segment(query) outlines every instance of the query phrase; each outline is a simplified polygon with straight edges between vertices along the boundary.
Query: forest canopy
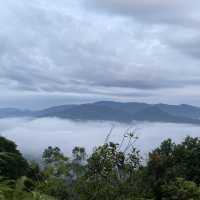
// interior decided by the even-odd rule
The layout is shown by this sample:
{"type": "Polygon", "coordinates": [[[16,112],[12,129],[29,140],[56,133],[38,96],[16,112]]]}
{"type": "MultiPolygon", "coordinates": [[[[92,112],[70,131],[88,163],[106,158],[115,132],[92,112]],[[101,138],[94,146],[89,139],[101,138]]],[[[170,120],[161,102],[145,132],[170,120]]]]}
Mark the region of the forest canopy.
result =
{"type": "Polygon", "coordinates": [[[103,200],[190,200],[200,200],[200,138],[186,137],[182,143],[176,144],[170,139],[163,141],[158,147],[148,154],[148,159],[144,162],[139,151],[135,146],[135,142],[138,138],[131,132],[124,135],[119,144],[110,142],[108,137],[103,145],[96,147],[91,155],[87,155],[84,147],[74,147],[71,157],[66,156],[59,147],[49,147],[43,151],[42,162],[38,163],[25,159],[18,149],[15,143],[3,137],[0,137],[0,200],[103,200]]]}

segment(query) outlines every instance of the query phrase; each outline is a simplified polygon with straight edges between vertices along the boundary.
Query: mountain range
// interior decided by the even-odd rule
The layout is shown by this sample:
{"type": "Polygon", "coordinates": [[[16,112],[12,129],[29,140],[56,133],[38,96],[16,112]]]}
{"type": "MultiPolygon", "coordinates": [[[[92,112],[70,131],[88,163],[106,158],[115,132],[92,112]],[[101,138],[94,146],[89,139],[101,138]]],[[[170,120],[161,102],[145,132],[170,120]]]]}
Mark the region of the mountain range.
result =
{"type": "Polygon", "coordinates": [[[4,108],[0,109],[0,118],[19,117],[34,117],[38,118],[45,117],[54,117],[70,119],[75,120],[97,120],[110,121],[125,122],[138,121],[161,122],[184,123],[196,124],[200,124],[200,107],[193,106],[184,104],[180,105],[156,104],[152,104],[133,102],[125,103],[109,101],[103,101],[87,104],[73,105],[64,105],[53,107],[46,109],[35,111],[26,110],[22,110],[14,108],[4,108]]]}

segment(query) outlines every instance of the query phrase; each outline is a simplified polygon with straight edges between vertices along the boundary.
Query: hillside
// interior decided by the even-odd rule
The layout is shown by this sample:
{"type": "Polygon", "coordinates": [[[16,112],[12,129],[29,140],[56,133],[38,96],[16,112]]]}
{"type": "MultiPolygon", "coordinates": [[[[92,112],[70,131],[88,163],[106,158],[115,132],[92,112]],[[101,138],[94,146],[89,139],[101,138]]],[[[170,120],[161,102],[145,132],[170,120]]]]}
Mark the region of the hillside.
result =
{"type": "Polygon", "coordinates": [[[49,108],[37,111],[33,111],[21,110],[13,108],[9,108],[0,109],[0,118],[13,117],[54,117],[70,119],[75,120],[99,120],[108,121],[125,122],[138,121],[161,122],[186,123],[195,124],[200,124],[200,108],[189,105],[179,105],[157,104],[152,104],[133,102],[126,103],[106,101],[97,102],[88,104],[72,105],[63,105],[49,108]]]}

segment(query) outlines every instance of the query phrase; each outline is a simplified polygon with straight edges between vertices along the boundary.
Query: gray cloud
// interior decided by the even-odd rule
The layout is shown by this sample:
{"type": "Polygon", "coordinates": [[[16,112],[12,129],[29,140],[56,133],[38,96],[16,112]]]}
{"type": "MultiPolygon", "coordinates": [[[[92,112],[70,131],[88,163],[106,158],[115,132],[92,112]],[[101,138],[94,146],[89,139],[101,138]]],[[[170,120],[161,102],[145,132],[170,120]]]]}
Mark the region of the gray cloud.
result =
{"type": "Polygon", "coordinates": [[[107,11],[111,13],[115,13],[132,16],[140,20],[145,21],[149,23],[167,23],[179,25],[186,25],[190,26],[199,24],[199,19],[194,17],[196,13],[197,15],[200,4],[198,0],[185,1],[179,0],[142,0],[93,0],[95,1],[86,0],[86,5],[89,7],[93,7],[98,9],[102,9],[104,12],[107,11]]]}
{"type": "Polygon", "coordinates": [[[177,0],[164,1],[156,0],[101,0],[89,1],[91,0],[86,1],[86,5],[90,8],[94,8],[103,12],[104,13],[131,17],[135,20],[139,20],[141,23],[145,23],[146,28],[152,28],[146,25],[148,25],[165,27],[167,37],[171,37],[171,41],[166,45],[171,45],[172,48],[176,48],[188,55],[194,56],[199,59],[199,32],[200,16],[199,14],[200,4],[198,0],[185,1],[177,0]]]}
{"type": "MultiPolygon", "coordinates": [[[[45,1],[34,0],[30,2],[24,0],[16,2],[9,0],[3,2],[0,10],[0,88],[3,93],[1,103],[6,106],[5,101],[14,102],[10,99],[12,95],[17,99],[28,99],[40,96],[43,101],[50,97],[55,99],[49,105],[61,103],[70,99],[77,102],[86,101],[105,99],[133,100],[141,98],[151,100],[153,95],[162,94],[170,88],[179,91],[183,88],[191,86],[198,87],[200,82],[198,29],[197,24],[200,18],[196,12],[198,6],[197,1],[194,0],[186,4],[178,0],[174,1],[164,1],[152,0],[134,1],[126,0],[94,1],[82,0],[66,1],[62,0],[58,2],[43,0],[45,1]]],[[[189,95],[189,90],[185,95],[189,95]]],[[[40,106],[45,104],[40,102],[40,106]]]]}
{"type": "Polygon", "coordinates": [[[195,36],[191,36],[190,34],[186,40],[183,38],[179,39],[181,38],[174,40],[175,39],[171,40],[168,41],[170,45],[174,48],[178,49],[178,50],[186,55],[189,55],[197,59],[199,59],[200,57],[200,47],[199,49],[200,43],[200,39],[199,34],[195,36]]]}

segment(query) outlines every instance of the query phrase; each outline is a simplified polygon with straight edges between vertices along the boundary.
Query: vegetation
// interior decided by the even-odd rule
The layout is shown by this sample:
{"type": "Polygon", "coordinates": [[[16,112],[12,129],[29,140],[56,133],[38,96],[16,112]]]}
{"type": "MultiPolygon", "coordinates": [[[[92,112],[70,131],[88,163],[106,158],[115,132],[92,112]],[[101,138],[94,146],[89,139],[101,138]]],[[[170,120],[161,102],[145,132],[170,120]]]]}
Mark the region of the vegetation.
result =
{"type": "Polygon", "coordinates": [[[39,164],[25,160],[22,155],[17,149],[15,143],[0,136],[0,200],[103,200],[196,200],[200,200],[200,138],[187,137],[181,144],[176,144],[170,139],[163,141],[159,147],[149,153],[147,162],[142,161],[139,152],[134,145],[136,138],[134,134],[130,133],[124,135],[121,142],[117,144],[108,141],[110,134],[106,139],[105,144],[96,148],[90,156],[87,156],[84,148],[80,147],[75,147],[72,152],[72,158],[66,157],[58,147],[49,147],[44,151],[42,159],[44,163],[39,164]]]}

